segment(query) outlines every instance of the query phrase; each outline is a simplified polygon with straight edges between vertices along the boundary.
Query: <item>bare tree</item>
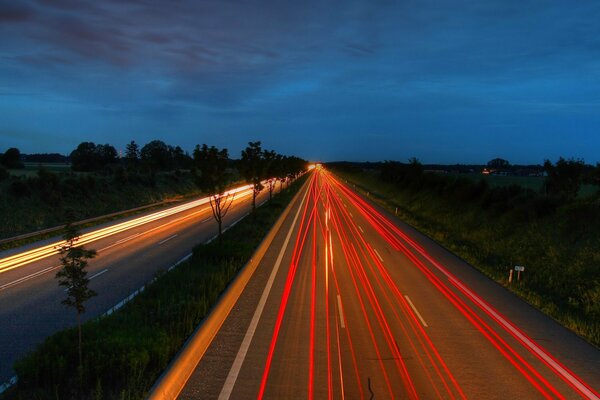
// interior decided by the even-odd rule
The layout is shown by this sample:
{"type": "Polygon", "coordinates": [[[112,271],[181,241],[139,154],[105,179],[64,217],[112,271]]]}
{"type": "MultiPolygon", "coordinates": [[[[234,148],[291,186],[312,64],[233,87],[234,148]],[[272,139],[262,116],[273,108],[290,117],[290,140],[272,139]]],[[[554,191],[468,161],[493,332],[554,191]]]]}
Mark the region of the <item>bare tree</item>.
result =
{"type": "Polygon", "coordinates": [[[193,154],[194,162],[200,173],[196,180],[196,184],[203,190],[209,193],[209,198],[213,216],[218,225],[218,234],[219,242],[221,239],[223,221],[227,214],[234,200],[235,194],[227,191],[228,183],[229,182],[227,169],[229,161],[228,150],[224,149],[220,150],[214,146],[208,147],[205,143],[201,146],[197,145],[193,154]]]}

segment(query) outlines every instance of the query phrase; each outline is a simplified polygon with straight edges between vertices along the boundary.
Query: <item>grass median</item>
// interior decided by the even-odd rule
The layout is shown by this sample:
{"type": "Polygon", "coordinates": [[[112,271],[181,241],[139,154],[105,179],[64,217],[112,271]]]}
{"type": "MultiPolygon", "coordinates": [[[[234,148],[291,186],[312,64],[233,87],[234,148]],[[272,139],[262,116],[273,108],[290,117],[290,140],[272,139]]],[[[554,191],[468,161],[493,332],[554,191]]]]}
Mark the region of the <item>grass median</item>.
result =
{"type": "Polygon", "coordinates": [[[153,384],[185,341],[210,310],[229,283],[246,263],[304,181],[304,176],[263,206],[256,209],[254,214],[246,218],[224,233],[221,241],[198,245],[194,250],[191,258],[170,272],[157,277],[140,295],[113,314],[85,323],[83,327],[84,353],[83,368],[78,368],[77,342],[76,329],[65,330],[51,336],[33,352],[15,364],[19,382],[5,394],[4,399],[143,399],[153,384]]]}

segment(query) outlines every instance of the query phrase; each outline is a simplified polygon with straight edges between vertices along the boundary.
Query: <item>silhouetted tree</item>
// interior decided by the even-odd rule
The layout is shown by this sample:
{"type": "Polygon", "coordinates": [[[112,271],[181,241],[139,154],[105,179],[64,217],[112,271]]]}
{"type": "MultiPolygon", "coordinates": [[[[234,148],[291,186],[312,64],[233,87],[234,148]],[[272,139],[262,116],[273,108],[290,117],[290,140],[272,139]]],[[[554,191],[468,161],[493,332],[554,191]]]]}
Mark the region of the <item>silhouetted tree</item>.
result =
{"type": "Polygon", "coordinates": [[[508,168],[509,168],[510,164],[507,160],[500,158],[497,158],[490,160],[487,164],[488,167],[493,169],[500,170],[504,170],[508,168]]]}
{"type": "Polygon", "coordinates": [[[194,163],[200,174],[196,179],[196,183],[199,188],[208,193],[213,216],[218,225],[218,237],[220,242],[222,233],[222,223],[234,199],[234,194],[227,192],[229,181],[227,168],[229,160],[228,154],[228,150],[224,148],[220,150],[214,146],[208,147],[205,143],[202,146],[196,145],[193,154],[194,163]]]}
{"type": "Polygon", "coordinates": [[[153,140],[142,147],[140,154],[141,160],[153,171],[164,171],[172,169],[172,158],[170,149],[165,143],[159,140],[153,140]]]}
{"type": "Polygon", "coordinates": [[[247,182],[253,186],[252,211],[256,210],[256,197],[263,189],[262,180],[265,174],[265,164],[264,155],[262,150],[260,141],[250,142],[244,151],[242,151],[240,163],[240,172],[247,182]]]}
{"type": "Polygon", "coordinates": [[[544,165],[544,169],[547,174],[545,185],[546,194],[553,194],[561,196],[568,200],[572,200],[576,198],[580,189],[585,168],[585,164],[583,160],[577,159],[572,159],[566,160],[561,156],[554,166],[550,160],[545,160],[544,165]]]}
{"type": "Polygon", "coordinates": [[[96,151],[96,147],[95,143],[91,142],[81,142],[75,150],[72,151],[70,155],[71,161],[71,168],[75,171],[84,171],[88,172],[93,171],[98,169],[100,164],[98,155],[96,151]]]}
{"type": "Polygon", "coordinates": [[[92,142],[81,142],[75,150],[72,151],[70,156],[71,160],[71,168],[75,171],[84,171],[88,172],[100,170],[107,165],[115,163],[117,159],[117,151],[111,144],[97,145],[92,142]]]}
{"type": "Polygon", "coordinates": [[[128,164],[134,164],[139,161],[140,154],[139,145],[133,140],[128,144],[126,145],[125,160],[128,164]]]}
{"type": "Polygon", "coordinates": [[[65,233],[63,237],[65,242],[59,246],[60,259],[62,267],[56,275],[60,286],[66,287],[67,297],[61,302],[67,306],[74,308],[77,314],[78,336],[78,345],[79,365],[81,370],[82,364],[82,341],[81,314],[85,312],[85,307],[84,303],[92,297],[96,296],[96,292],[88,288],[89,281],[86,269],[88,263],[87,260],[95,257],[96,251],[86,249],[82,246],[75,246],[78,240],[80,235],[78,231],[70,222],[66,227],[65,233]]]}
{"type": "Polygon", "coordinates": [[[269,193],[269,200],[272,200],[272,195],[280,174],[280,170],[282,169],[282,156],[278,154],[272,150],[264,150],[263,155],[265,166],[267,182],[267,186],[269,193]]]}
{"type": "Polygon", "coordinates": [[[186,169],[191,167],[192,163],[192,158],[186,153],[183,150],[180,146],[173,147],[175,148],[170,147],[171,155],[173,162],[174,167],[177,169],[186,169]]]}
{"type": "Polygon", "coordinates": [[[21,156],[20,151],[16,148],[9,148],[4,154],[0,156],[0,164],[4,165],[7,169],[19,169],[24,168],[24,164],[21,160],[21,156]]]}

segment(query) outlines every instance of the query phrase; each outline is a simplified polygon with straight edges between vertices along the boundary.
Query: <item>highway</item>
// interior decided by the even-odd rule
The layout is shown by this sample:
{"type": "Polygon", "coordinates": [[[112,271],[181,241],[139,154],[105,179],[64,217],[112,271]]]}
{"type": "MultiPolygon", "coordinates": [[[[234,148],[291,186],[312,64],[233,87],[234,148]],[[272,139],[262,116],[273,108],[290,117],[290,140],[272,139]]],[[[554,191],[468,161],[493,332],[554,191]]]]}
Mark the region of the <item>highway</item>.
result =
{"type": "MultiPolygon", "coordinates": [[[[97,257],[91,260],[88,267],[90,287],[99,294],[86,303],[87,310],[83,316],[86,320],[99,316],[117,305],[149,281],[158,273],[166,270],[189,254],[194,246],[216,236],[217,229],[207,197],[178,205],[85,229],[78,244],[98,251],[97,257]]],[[[75,325],[75,312],[60,303],[65,297],[64,288],[59,287],[55,276],[60,263],[55,247],[61,238],[53,238],[0,253],[0,385],[14,375],[12,365],[16,359],[32,349],[45,338],[56,331],[75,325]]],[[[236,192],[232,206],[223,223],[224,229],[246,215],[251,211],[252,191],[247,187],[242,187],[236,192]]],[[[257,204],[264,202],[269,196],[264,190],[257,198],[257,204]]]]}
{"type": "Polygon", "coordinates": [[[399,221],[357,194],[326,170],[317,168],[300,192],[233,308],[222,316],[224,321],[179,394],[179,399],[393,399],[598,399],[600,386],[600,351],[491,280],[425,236],[399,221]]]}

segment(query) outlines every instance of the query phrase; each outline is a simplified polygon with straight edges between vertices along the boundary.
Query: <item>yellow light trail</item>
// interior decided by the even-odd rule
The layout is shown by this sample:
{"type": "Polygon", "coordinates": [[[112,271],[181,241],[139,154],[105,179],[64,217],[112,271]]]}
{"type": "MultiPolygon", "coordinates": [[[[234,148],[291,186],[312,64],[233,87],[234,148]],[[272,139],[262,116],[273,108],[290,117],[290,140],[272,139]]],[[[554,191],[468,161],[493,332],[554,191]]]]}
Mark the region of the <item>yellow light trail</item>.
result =
{"type": "MultiPolygon", "coordinates": [[[[190,202],[128,221],[81,235],[77,242],[77,246],[86,244],[157,220],[209,203],[211,196],[190,202]]],[[[0,260],[0,274],[25,265],[45,258],[57,254],[60,246],[65,244],[64,240],[56,242],[4,258],[0,260]]],[[[246,185],[231,190],[225,193],[225,195],[236,195],[238,200],[252,193],[252,185],[246,185]]]]}

